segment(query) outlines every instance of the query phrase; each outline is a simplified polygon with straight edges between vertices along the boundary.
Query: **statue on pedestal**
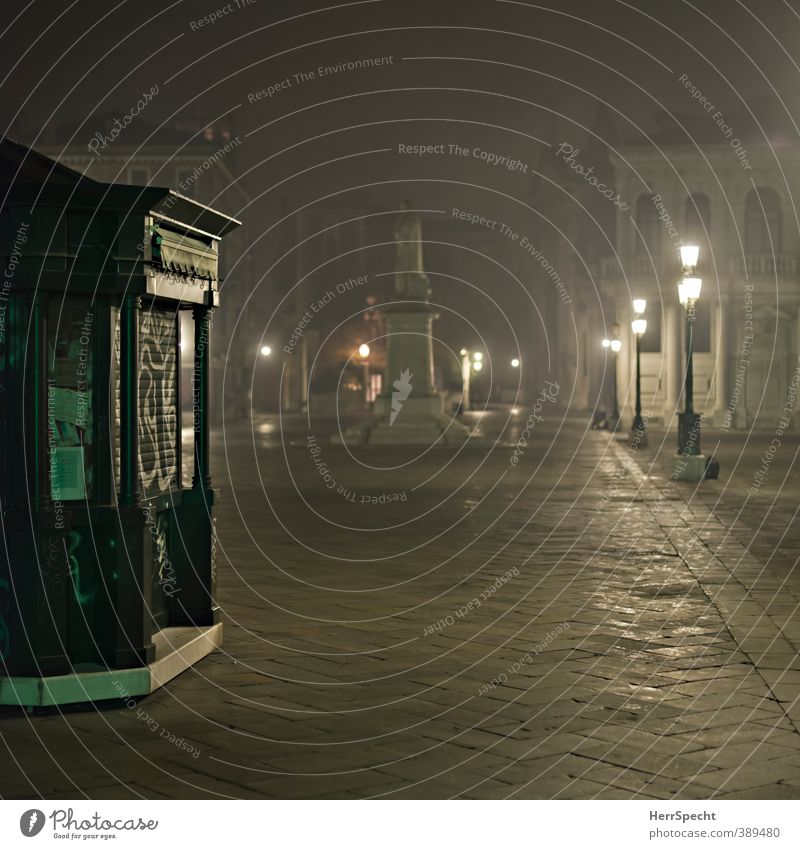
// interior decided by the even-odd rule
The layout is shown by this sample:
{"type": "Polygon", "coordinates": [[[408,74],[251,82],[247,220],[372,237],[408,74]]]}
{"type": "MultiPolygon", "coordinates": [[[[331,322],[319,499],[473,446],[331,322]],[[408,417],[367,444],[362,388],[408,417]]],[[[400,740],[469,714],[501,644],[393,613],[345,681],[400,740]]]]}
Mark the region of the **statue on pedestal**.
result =
{"type": "Polygon", "coordinates": [[[394,233],[396,245],[395,262],[395,293],[397,297],[415,300],[429,300],[431,294],[427,278],[424,272],[422,250],[422,231],[420,218],[412,209],[410,201],[405,200],[402,204],[403,211],[398,218],[394,233]]]}
{"type": "Polygon", "coordinates": [[[386,359],[382,393],[375,399],[373,416],[366,422],[360,422],[343,432],[336,440],[348,443],[434,446],[442,444],[461,444],[474,435],[474,430],[444,414],[444,397],[435,387],[432,325],[439,313],[430,303],[431,293],[423,265],[421,221],[409,201],[404,201],[395,228],[395,298],[379,307],[385,321],[386,359]]]}

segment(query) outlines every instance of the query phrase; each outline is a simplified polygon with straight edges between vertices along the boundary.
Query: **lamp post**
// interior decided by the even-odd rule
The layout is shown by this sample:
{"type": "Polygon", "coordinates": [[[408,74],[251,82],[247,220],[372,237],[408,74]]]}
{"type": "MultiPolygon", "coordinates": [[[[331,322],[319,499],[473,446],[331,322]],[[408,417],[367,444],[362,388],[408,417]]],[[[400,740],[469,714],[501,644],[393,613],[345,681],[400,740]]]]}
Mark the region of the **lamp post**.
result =
{"type": "Polygon", "coordinates": [[[699,252],[697,246],[682,246],[680,250],[683,274],[678,286],[679,302],[686,312],[686,368],[684,386],[684,411],[678,415],[678,452],[673,467],[672,479],[698,482],[708,477],[717,477],[720,465],[712,458],[706,458],[701,454],[700,441],[700,416],[695,413],[693,403],[693,335],[696,312],[696,304],[700,296],[703,281],[695,275],[699,252]]]}
{"type": "Polygon", "coordinates": [[[679,285],[679,301],[686,311],[686,364],[684,394],[684,412],[679,415],[679,442],[678,447],[679,453],[688,456],[700,455],[700,435],[699,416],[694,412],[693,403],[693,333],[696,311],[696,303],[699,298],[702,282],[701,278],[688,276],[683,278],[679,285]]]}
{"type": "Polygon", "coordinates": [[[611,414],[612,425],[610,429],[616,430],[619,419],[618,403],[617,382],[617,356],[621,349],[622,343],[619,337],[619,328],[617,324],[612,327],[613,332],[611,338],[604,338],[601,343],[604,349],[610,349],[613,355],[612,408],[612,416],[611,414]]]}
{"type": "Polygon", "coordinates": [[[636,379],[635,414],[632,425],[631,434],[631,444],[637,447],[646,441],[646,424],[641,414],[641,339],[646,331],[647,323],[644,314],[647,302],[643,299],[633,299],[634,318],[630,326],[635,338],[636,372],[636,379]]]}
{"type": "Polygon", "coordinates": [[[679,300],[686,313],[686,366],[684,386],[684,412],[679,415],[678,440],[678,453],[684,457],[700,455],[700,433],[699,418],[694,411],[693,402],[693,335],[697,301],[700,296],[702,281],[695,273],[699,255],[699,247],[691,245],[681,246],[680,251],[683,275],[678,285],[679,300]]]}
{"type": "Polygon", "coordinates": [[[372,400],[371,396],[370,375],[370,366],[369,362],[370,348],[368,344],[361,343],[358,349],[358,353],[362,366],[362,380],[364,387],[364,397],[365,405],[368,407],[372,400]]]}

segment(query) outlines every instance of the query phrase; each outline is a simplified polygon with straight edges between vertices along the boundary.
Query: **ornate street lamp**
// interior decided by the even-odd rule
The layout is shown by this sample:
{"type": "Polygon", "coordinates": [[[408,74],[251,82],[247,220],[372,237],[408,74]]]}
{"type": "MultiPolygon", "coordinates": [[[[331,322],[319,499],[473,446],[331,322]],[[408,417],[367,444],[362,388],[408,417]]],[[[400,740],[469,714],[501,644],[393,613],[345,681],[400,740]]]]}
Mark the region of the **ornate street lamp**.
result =
{"type": "Polygon", "coordinates": [[[632,322],[631,326],[635,339],[636,367],[636,387],[635,414],[632,425],[631,439],[637,446],[643,444],[645,437],[646,424],[641,414],[641,366],[640,362],[641,348],[641,339],[646,331],[647,323],[643,316],[647,302],[643,299],[634,299],[633,304],[635,317],[632,322]]]}
{"type": "Polygon", "coordinates": [[[678,440],[678,453],[683,457],[696,456],[700,455],[700,431],[699,416],[694,412],[693,403],[693,335],[696,312],[696,304],[700,296],[702,285],[702,279],[694,275],[699,255],[699,247],[687,245],[680,248],[683,276],[678,285],[679,300],[686,313],[686,367],[684,389],[684,412],[679,415],[678,440]]]}
{"type": "Polygon", "coordinates": [[[678,286],[679,302],[686,312],[686,367],[684,389],[684,412],[678,415],[678,453],[675,458],[672,476],[673,480],[683,480],[695,483],[710,478],[717,478],[719,473],[719,463],[712,457],[706,457],[701,453],[700,436],[700,416],[695,413],[693,403],[693,335],[696,312],[696,305],[701,293],[702,281],[696,274],[699,250],[696,246],[682,246],[680,251],[683,270],[683,277],[678,286]]]}

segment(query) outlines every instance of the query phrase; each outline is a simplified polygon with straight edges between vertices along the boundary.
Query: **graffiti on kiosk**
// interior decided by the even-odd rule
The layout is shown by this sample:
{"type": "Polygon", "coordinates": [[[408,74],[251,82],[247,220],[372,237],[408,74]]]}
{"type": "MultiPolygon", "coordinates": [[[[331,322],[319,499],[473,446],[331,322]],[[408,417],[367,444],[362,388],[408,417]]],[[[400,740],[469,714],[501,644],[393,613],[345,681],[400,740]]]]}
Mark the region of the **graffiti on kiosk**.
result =
{"type": "Polygon", "coordinates": [[[177,475],[176,441],[177,437],[177,386],[175,372],[175,343],[176,335],[174,317],[154,312],[143,316],[140,340],[140,430],[141,437],[140,460],[142,483],[147,492],[163,492],[169,490],[177,475]]]}

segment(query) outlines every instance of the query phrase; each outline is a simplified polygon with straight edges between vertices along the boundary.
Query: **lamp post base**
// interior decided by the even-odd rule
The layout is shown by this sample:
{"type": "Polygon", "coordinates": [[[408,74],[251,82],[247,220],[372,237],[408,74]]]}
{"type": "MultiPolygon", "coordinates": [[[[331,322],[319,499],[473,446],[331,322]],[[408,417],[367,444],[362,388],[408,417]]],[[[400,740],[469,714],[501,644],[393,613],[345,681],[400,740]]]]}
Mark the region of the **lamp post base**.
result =
{"type": "Polygon", "coordinates": [[[699,456],[701,453],[700,443],[701,431],[701,415],[693,412],[684,412],[678,414],[678,454],[682,456],[699,456]]]}
{"type": "Polygon", "coordinates": [[[696,483],[705,479],[708,459],[705,455],[696,454],[698,455],[679,454],[673,459],[672,480],[678,480],[688,482],[696,483]]]}
{"type": "Polygon", "coordinates": [[[635,418],[633,422],[629,435],[629,446],[634,449],[647,446],[648,442],[646,424],[644,420],[635,418]]]}

